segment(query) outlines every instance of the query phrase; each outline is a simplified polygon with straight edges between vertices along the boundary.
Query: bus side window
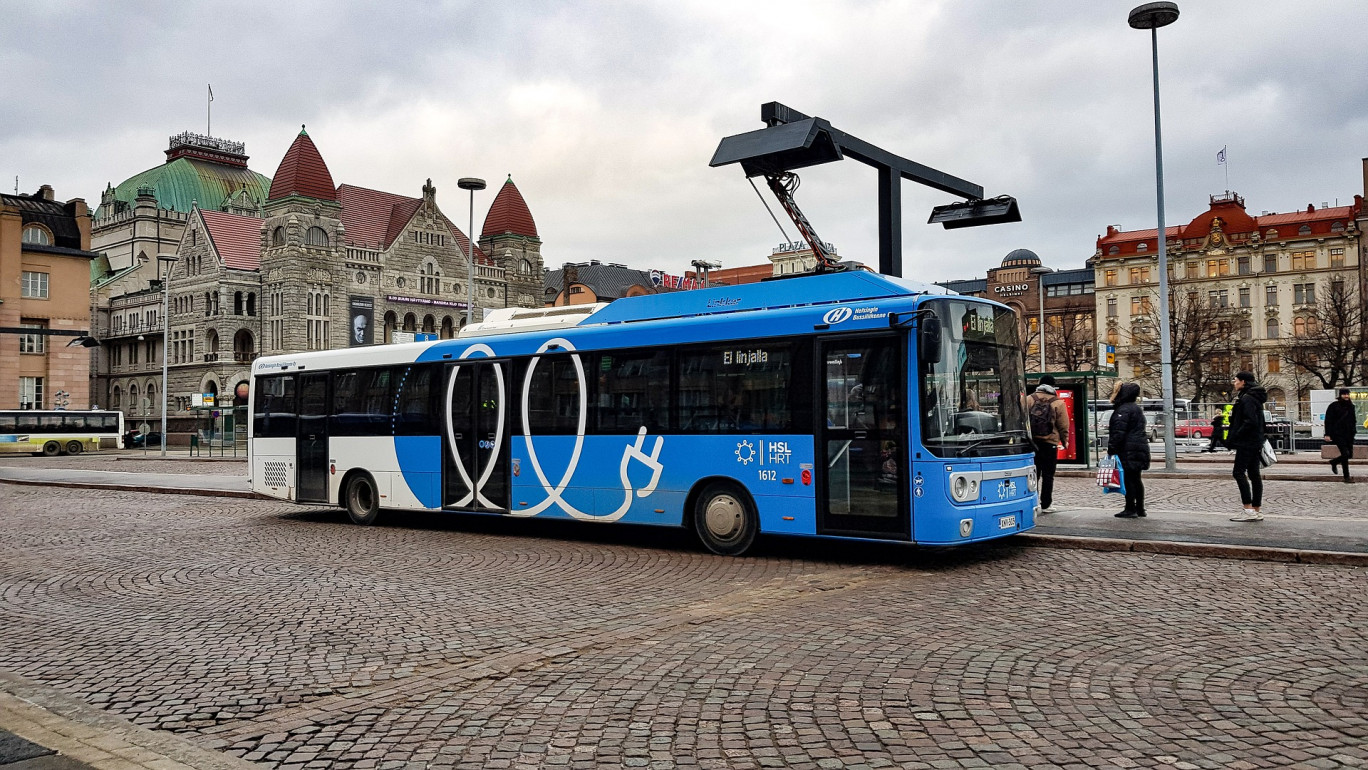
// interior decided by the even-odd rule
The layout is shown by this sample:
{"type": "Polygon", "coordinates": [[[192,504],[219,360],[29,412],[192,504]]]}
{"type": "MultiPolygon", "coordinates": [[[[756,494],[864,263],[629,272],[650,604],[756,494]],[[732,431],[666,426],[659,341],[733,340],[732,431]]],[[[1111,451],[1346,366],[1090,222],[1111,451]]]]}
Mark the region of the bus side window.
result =
{"type": "Polygon", "coordinates": [[[398,382],[395,402],[394,427],[394,435],[436,435],[440,433],[439,422],[432,413],[431,384],[433,368],[430,364],[397,368],[395,378],[398,382]]]}
{"type": "Polygon", "coordinates": [[[16,433],[18,421],[16,416],[11,414],[0,414],[0,433],[16,433]]]}
{"type": "Polygon", "coordinates": [[[257,378],[254,405],[254,421],[253,432],[255,437],[295,437],[296,431],[295,375],[280,375],[276,376],[257,378]]]}
{"type": "Polygon", "coordinates": [[[637,353],[602,354],[599,358],[597,428],[600,433],[636,433],[643,425],[652,434],[669,430],[670,374],[670,354],[666,350],[647,354],[637,353]]]}

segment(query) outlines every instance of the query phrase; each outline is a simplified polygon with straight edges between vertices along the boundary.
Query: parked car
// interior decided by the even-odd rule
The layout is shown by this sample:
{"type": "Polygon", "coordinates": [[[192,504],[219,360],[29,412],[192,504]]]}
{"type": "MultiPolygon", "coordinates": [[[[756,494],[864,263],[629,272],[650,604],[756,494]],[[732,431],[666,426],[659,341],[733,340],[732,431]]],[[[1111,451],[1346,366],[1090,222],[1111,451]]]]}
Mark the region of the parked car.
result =
{"type": "Polygon", "coordinates": [[[1209,439],[1213,431],[1213,427],[1209,419],[1193,418],[1179,421],[1174,425],[1174,436],[1180,438],[1194,438],[1209,439]]]}
{"type": "Polygon", "coordinates": [[[147,434],[135,433],[130,433],[130,437],[126,437],[125,446],[127,448],[161,447],[161,434],[157,432],[152,432],[147,434]]]}

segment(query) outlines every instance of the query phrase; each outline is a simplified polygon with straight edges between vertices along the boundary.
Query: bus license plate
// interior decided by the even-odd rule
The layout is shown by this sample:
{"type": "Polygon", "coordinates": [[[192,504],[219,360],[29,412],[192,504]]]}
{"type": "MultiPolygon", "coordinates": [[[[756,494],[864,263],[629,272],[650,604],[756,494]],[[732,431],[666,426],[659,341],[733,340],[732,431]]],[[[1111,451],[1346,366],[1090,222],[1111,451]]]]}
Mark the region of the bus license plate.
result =
{"type": "Polygon", "coordinates": [[[999,529],[1001,530],[1017,528],[1016,515],[1009,515],[1007,516],[1000,517],[999,522],[999,529]]]}

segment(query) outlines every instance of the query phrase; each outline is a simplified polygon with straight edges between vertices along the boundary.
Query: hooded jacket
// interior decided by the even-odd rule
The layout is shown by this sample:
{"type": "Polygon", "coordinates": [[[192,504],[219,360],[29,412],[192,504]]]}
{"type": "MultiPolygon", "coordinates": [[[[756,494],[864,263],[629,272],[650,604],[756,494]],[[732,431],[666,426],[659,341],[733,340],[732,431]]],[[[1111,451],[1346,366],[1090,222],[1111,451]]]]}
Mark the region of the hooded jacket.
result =
{"type": "Polygon", "coordinates": [[[1267,393],[1264,387],[1256,383],[1247,383],[1240,391],[1233,405],[1230,417],[1227,446],[1232,449],[1261,449],[1265,441],[1265,429],[1263,413],[1263,406],[1267,399],[1267,393]]]}
{"type": "Polygon", "coordinates": [[[1338,397],[1327,408],[1325,415],[1325,433],[1335,444],[1349,444],[1353,443],[1357,428],[1357,417],[1353,403],[1338,397]]]}
{"type": "Polygon", "coordinates": [[[1114,410],[1110,418],[1107,450],[1109,454],[1119,457],[1123,468],[1127,470],[1144,470],[1150,468],[1150,452],[1147,431],[1147,424],[1142,410],[1136,402],[1141,390],[1136,383],[1125,383],[1113,402],[1114,410]]]}

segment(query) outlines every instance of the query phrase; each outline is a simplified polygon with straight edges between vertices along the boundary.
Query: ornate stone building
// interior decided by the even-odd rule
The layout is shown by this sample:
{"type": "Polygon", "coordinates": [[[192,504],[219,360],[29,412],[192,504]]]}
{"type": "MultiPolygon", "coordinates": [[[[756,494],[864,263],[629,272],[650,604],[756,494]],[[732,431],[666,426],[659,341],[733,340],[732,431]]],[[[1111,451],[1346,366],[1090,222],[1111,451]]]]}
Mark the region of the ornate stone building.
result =
{"type": "Polygon", "coordinates": [[[537,307],[543,290],[541,244],[532,215],[511,177],[496,194],[474,253],[473,287],[467,236],[441,212],[431,179],[421,187],[421,197],[409,197],[347,184],[335,185],[324,159],[306,131],[300,132],[277,168],[259,213],[193,209],[186,222],[169,280],[169,376],[170,414],[180,431],[193,425],[192,401],[195,394],[215,394],[221,406],[244,404],[251,361],[259,355],[392,342],[397,331],[451,337],[466,323],[467,298],[473,290],[476,321],[484,308],[537,307]]]}
{"type": "MultiPolygon", "coordinates": [[[[1339,286],[1353,292],[1364,285],[1359,218],[1363,216],[1361,195],[1348,206],[1308,206],[1300,212],[1249,214],[1239,194],[1211,195],[1209,209],[1184,224],[1166,230],[1170,286],[1175,396],[1217,401],[1225,399],[1234,371],[1251,370],[1267,384],[1271,401],[1280,410],[1290,402],[1304,401],[1312,383],[1298,367],[1285,365],[1288,345],[1317,331],[1316,305],[1339,286]]],[[[1141,380],[1148,395],[1160,395],[1156,329],[1158,280],[1157,229],[1125,231],[1111,225],[1097,241],[1094,259],[1097,314],[1101,336],[1117,346],[1118,372],[1123,378],[1141,380]]]]}

